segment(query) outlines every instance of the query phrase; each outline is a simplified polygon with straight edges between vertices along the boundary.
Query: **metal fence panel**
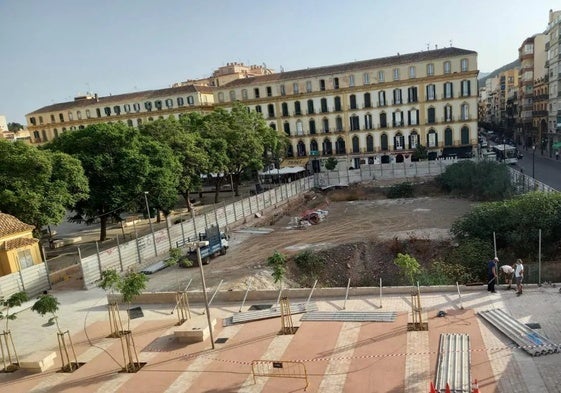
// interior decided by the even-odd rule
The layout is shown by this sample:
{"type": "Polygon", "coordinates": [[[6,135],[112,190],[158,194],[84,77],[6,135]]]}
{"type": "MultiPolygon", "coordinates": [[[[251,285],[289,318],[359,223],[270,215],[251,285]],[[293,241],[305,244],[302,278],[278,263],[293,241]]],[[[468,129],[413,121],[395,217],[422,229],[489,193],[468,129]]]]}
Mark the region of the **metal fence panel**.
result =
{"type": "Polygon", "coordinates": [[[117,247],[112,247],[99,252],[101,264],[101,270],[103,271],[111,269],[115,269],[117,271],[121,271],[119,255],[119,251],[117,247]]]}
{"type": "Polygon", "coordinates": [[[50,288],[47,270],[45,265],[42,263],[23,269],[21,272],[24,284],[25,290],[29,297],[34,297],[37,295],[50,288]]]}
{"type": "Polygon", "coordinates": [[[91,288],[96,281],[100,279],[100,273],[99,262],[97,254],[94,254],[85,258],[80,261],[82,269],[84,286],[87,288],[91,288]]]}
{"type": "Polygon", "coordinates": [[[7,298],[13,294],[24,290],[24,288],[20,276],[19,272],[16,272],[0,277],[0,296],[7,298]]]}

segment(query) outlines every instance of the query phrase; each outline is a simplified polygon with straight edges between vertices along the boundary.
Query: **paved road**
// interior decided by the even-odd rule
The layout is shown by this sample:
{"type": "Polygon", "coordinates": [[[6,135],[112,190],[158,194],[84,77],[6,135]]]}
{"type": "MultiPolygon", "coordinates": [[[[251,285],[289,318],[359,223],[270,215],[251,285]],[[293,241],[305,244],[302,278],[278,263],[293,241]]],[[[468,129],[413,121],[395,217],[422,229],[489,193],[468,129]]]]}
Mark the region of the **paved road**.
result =
{"type": "Polygon", "coordinates": [[[558,190],[561,190],[561,159],[557,160],[554,158],[549,158],[547,151],[542,155],[540,150],[538,148],[534,151],[530,149],[526,150],[521,149],[521,152],[524,154],[524,158],[518,162],[517,167],[522,168],[525,174],[532,176],[533,173],[536,179],[558,190]]]}

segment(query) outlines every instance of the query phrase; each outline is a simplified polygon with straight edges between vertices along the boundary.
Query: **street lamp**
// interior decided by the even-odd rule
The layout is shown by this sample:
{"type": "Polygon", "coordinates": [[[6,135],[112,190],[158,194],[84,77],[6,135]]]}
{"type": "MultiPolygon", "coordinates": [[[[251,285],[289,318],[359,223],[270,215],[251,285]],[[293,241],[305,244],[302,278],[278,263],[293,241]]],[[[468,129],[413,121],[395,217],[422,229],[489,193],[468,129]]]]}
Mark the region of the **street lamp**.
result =
{"type": "Polygon", "coordinates": [[[153,227],[151,219],[150,210],[147,197],[148,193],[148,191],[144,191],[144,195],[146,206],[149,223],[152,235],[154,248],[155,255],[157,256],[157,249],[155,236],[153,227]]]}
{"type": "Polygon", "coordinates": [[[535,178],[535,153],[536,147],[534,144],[532,148],[533,149],[533,153],[532,168],[532,178],[535,178]]]}

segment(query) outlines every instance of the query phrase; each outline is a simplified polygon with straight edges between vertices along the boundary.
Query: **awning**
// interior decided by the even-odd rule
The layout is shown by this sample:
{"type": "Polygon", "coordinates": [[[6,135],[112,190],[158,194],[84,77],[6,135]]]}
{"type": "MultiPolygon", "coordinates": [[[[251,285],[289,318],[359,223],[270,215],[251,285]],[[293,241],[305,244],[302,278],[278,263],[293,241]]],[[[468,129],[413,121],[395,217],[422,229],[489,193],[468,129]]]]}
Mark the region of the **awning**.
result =
{"type": "Polygon", "coordinates": [[[299,157],[297,158],[291,158],[283,159],[283,160],[280,165],[281,168],[288,167],[303,167],[305,168],[309,160],[309,157],[299,157]]]}
{"type": "Polygon", "coordinates": [[[297,166],[295,167],[287,167],[279,169],[272,169],[268,171],[260,173],[259,174],[259,175],[264,176],[277,176],[282,175],[293,174],[305,171],[306,169],[303,167],[297,166]]]}
{"type": "Polygon", "coordinates": [[[472,146],[461,146],[459,147],[445,147],[442,152],[442,156],[456,156],[459,158],[470,158],[472,154],[472,146]]]}
{"type": "Polygon", "coordinates": [[[553,149],[561,149],[561,141],[559,142],[553,143],[552,148],[553,149]]]}

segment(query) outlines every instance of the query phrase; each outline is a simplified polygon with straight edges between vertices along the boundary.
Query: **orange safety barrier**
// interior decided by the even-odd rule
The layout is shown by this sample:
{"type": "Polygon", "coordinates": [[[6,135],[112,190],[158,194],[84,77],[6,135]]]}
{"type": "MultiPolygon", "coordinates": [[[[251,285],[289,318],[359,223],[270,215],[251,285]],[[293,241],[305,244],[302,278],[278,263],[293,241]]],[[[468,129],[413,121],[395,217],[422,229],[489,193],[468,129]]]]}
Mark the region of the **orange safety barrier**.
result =
{"type": "Polygon", "coordinates": [[[431,380],[430,385],[430,392],[428,393],[437,393],[437,392],[435,388],[434,384],[431,380]]]}
{"type": "Polygon", "coordinates": [[[478,388],[478,383],[477,379],[475,379],[473,384],[472,387],[472,393],[480,393],[479,386],[478,388]]]}
{"type": "Polygon", "coordinates": [[[451,393],[451,391],[448,383],[446,383],[445,392],[446,393],[451,393]]]}

